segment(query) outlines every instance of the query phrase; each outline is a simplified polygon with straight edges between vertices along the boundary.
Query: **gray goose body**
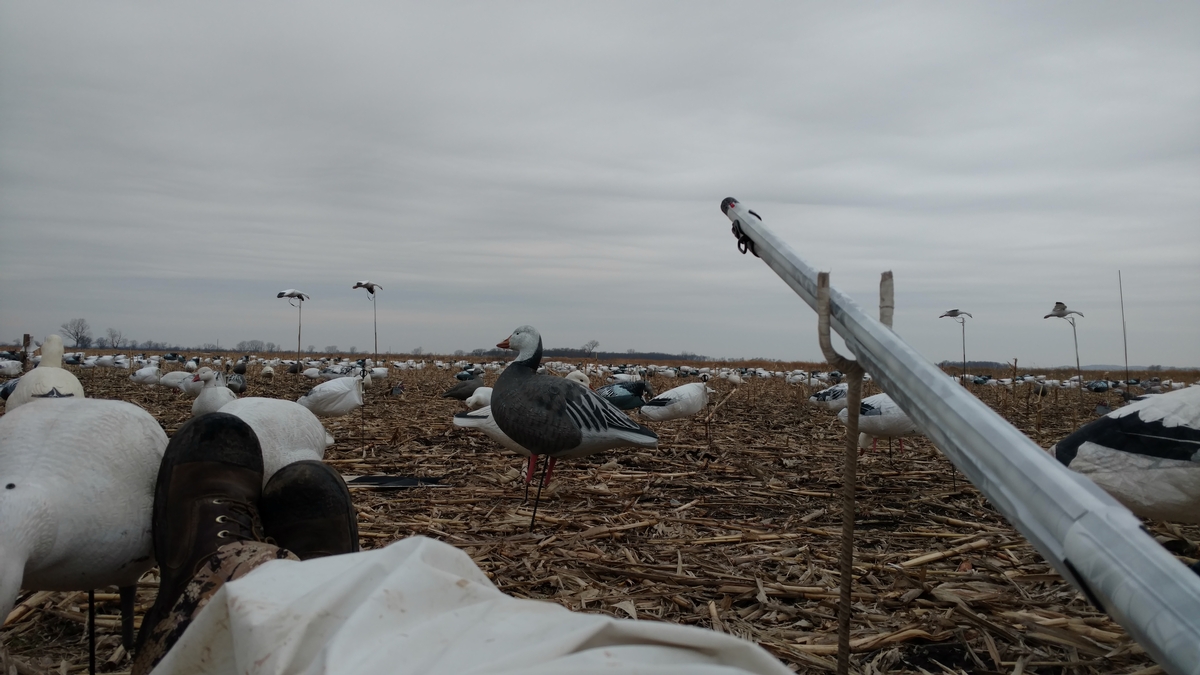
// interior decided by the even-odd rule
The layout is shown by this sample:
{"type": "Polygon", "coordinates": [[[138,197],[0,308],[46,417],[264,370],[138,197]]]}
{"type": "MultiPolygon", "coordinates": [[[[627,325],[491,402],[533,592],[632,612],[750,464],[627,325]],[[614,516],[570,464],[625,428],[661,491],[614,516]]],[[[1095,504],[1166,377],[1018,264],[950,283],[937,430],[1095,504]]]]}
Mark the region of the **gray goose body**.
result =
{"type": "Polygon", "coordinates": [[[618,447],[657,447],[658,437],[653,431],[630,418],[594,391],[562,378],[535,374],[542,355],[541,337],[533,327],[522,326],[501,346],[520,348],[519,357],[501,375],[493,388],[491,408],[496,425],[514,441],[536,455],[546,455],[553,459],[582,457],[618,447]]]}
{"type": "Polygon", "coordinates": [[[464,401],[472,396],[479,387],[483,386],[484,382],[481,376],[477,375],[471,379],[459,382],[442,394],[442,398],[452,398],[464,401]]]}

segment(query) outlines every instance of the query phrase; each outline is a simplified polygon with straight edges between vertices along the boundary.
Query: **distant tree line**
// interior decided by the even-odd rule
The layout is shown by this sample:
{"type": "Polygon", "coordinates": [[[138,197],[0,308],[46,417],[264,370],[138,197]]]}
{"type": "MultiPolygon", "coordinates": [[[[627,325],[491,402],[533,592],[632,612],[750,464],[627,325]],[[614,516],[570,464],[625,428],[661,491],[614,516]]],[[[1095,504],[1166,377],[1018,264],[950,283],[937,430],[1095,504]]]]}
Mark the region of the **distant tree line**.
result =
{"type": "MultiPolygon", "coordinates": [[[[244,340],[231,347],[222,347],[218,344],[208,343],[187,347],[176,344],[151,340],[138,341],[127,335],[123,331],[111,327],[107,328],[104,335],[93,337],[90,325],[85,318],[73,318],[61,324],[60,331],[63,337],[71,341],[74,348],[81,349],[93,348],[100,349],[136,349],[156,351],[179,350],[208,351],[229,351],[249,353],[284,351],[284,347],[273,342],[260,340],[244,340]]],[[[315,347],[309,346],[308,351],[313,352],[315,347]]]]}
{"type": "MultiPolygon", "coordinates": [[[[583,348],[543,348],[543,357],[579,361],[586,360],[618,361],[631,359],[661,361],[701,361],[712,360],[708,357],[685,351],[679,354],[659,352],[644,352],[631,349],[625,352],[606,352],[594,351],[583,348]]],[[[452,354],[457,357],[473,357],[479,359],[501,359],[512,356],[512,351],[495,348],[478,348],[468,352],[464,350],[457,350],[452,354]]]]}
{"type": "MultiPolygon", "coordinates": [[[[189,347],[151,340],[138,342],[117,329],[108,328],[105,335],[93,338],[90,325],[85,318],[75,318],[61,324],[62,336],[73,342],[74,348],[121,349],[203,351],[229,351],[243,353],[291,352],[290,348],[273,342],[260,340],[243,340],[230,347],[212,343],[205,343],[189,347]]],[[[662,361],[705,361],[711,358],[687,351],[677,354],[661,352],[644,352],[631,349],[625,352],[598,352],[599,341],[592,339],[579,348],[552,348],[544,350],[544,357],[573,360],[612,360],[632,359],[662,361]]],[[[470,356],[479,359],[500,359],[511,355],[510,351],[493,348],[480,348],[469,351],[458,350],[453,353],[457,357],[470,356]]],[[[343,353],[337,345],[326,345],[323,353],[343,353]]],[[[425,352],[420,346],[410,352],[417,357],[425,352]]],[[[357,354],[359,349],[351,345],[346,353],[357,354]]],[[[306,351],[313,354],[316,350],[315,345],[308,345],[306,351]]]]}

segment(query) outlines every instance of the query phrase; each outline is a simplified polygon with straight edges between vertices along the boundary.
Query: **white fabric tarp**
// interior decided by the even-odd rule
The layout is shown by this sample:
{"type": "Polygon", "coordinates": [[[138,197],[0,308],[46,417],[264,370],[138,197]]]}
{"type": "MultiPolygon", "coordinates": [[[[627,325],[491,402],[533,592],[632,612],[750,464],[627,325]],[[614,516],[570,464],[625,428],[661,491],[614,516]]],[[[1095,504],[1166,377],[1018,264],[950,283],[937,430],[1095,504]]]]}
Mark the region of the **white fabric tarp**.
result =
{"type": "Polygon", "coordinates": [[[342,674],[369,675],[419,673],[464,675],[473,673],[572,674],[643,673],[649,675],[730,675],[746,673],[788,675],[792,672],[758,645],[717,632],[665,623],[616,619],[603,615],[572,612],[552,602],[516,599],[499,592],[465,553],[449,545],[422,537],[412,537],[378,550],[300,562],[283,560],[267,563],[245,577],[223,586],[158,666],[152,675],[230,674],[342,674]]]}

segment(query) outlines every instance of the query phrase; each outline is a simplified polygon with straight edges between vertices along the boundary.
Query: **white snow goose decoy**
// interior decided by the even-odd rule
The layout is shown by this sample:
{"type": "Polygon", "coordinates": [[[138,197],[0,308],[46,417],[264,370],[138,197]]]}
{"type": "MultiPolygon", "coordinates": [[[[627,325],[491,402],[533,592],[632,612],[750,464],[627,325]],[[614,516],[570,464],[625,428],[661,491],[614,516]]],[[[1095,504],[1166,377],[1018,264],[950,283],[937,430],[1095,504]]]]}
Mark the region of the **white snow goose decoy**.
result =
{"type": "MultiPolygon", "coordinates": [[[[920,435],[919,430],[903,410],[884,392],[863,399],[860,406],[859,425],[859,448],[867,448],[868,441],[873,448],[878,438],[900,439],[900,449],[903,450],[903,437],[920,435]]],[[[848,422],[848,412],[844,407],[838,414],[838,418],[844,425],[848,422]]]]}
{"type": "Polygon", "coordinates": [[[1083,317],[1082,313],[1072,310],[1068,310],[1066,305],[1061,302],[1056,302],[1054,307],[1049,314],[1045,315],[1044,318],[1049,318],[1053,317],[1064,318],[1070,314],[1076,314],[1083,317]]]}
{"type": "Polygon", "coordinates": [[[489,407],[491,403],[491,397],[493,388],[489,387],[480,387],[475,390],[473,394],[464,401],[470,410],[474,410],[485,407],[489,407]]]}
{"type": "Polygon", "coordinates": [[[363,405],[363,381],[361,377],[355,376],[348,376],[329,380],[311,389],[296,401],[301,405],[309,410],[318,417],[340,417],[363,405]]]}
{"type": "Polygon", "coordinates": [[[696,382],[683,385],[669,390],[653,398],[642,406],[639,411],[642,416],[654,421],[665,421],[689,417],[703,410],[707,403],[708,393],[716,393],[703,382],[696,382]]]}
{"type": "Polygon", "coordinates": [[[377,289],[382,291],[382,286],[368,280],[357,281],[352,288],[357,289],[361,288],[366,289],[369,295],[373,296],[377,289]]]}
{"type": "Polygon", "coordinates": [[[79,381],[73,374],[62,368],[62,360],[63,348],[61,338],[55,333],[46,337],[42,345],[42,358],[38,367],[24,374],[7,400],[6,411],[12,411],[34,399],[85,398],[85,393],[79,381]]]}
{"type": "Polygon", "coordinates": [[[543,352],[541,336],[535,328],[527,325],[518,328],[497,347],[518,350],[517,359],[504,370],[494,385],[490,409],[497,426],[516,443],[530,451],[530,469],[535,466],[539,455],[548,455],[545,481],[549,479],[557,458],[580,458],[610,449],[633,446],[651,448],[657,447],[658,437],[653,431],[630,418],[594,391],[564,378],[536,374],[543,352]]]}
{"type": "Polygon", "coordinates": [[[159,385],[182,390],[182,385],[186,382],[190,382],[194,378],[193,374],[187,371],[173,371],[162,375],[159,380],[159,385]]]}
{"type": "Polygon", "coordinates": [[[973,318],[971,314],[967,312],[955,309],[948,310],[942,315],[938,318],[956,318],[960,316],[965,316],[973,318]]]}
{"type": "Polygon", "coordinates": [[[277,298],[282,298],[297,299],[303,302],[309,299],[308,295],[303,293],[296,289],[287,289],[277,294],[277,298]]]}
{"type": "Polygon", "coordinates": [[[156,366],[147,366],[137,370],[130,376],[130,380],[138,384],[149,386],[159,384],[162,374],[160,369],[156,366]]]}
{"type": "Polygon", "coordinates": [[[193,382],[203,382],[203,387],[192,406],[192,416],[197,417],[209,413],[217,411],[237,398],[236,394],[225,386],[222,375],[206,366],[199,369],[193,378],[193,382]]]}
{"type": "Polygon", "coordinates": [[[1065,466],[1087,477],[1140,517],[1186,523],[1200,523],[1200,388],[1193,387],[1157,395],[1144,396],[1085,425],[1056,444],[1049,451],[1065,466]]]}
{"type": "Polygon", "coordinates": [[[310,410],[293,401],[259,397],[245,397],[224,405],[218,412],[235,415],[249,425],[258,438],[262,452],[264,467],[263,481],[264,485],[276,471],[292,463],[305,460],[323,461],[326,448],[334,443],[334,439],[326,430],[320,421],[310,410]]]}
{"type": "Polygon", "coordinates": [[[839,411],[845,409],[847,404],[848,388],[848,383],[841,383],[817,392],[809,397],[809,401],[814,404],[832,411],[839,411]]]}
{"type": "Polygon", "coordinates": [[[0,542],[0,616],[8,616],[19,590],[84,590],[114,585],[121,587],[123,596],[130,597],[140,575],[152,566],[151,516],[157,474],[168,438],[152,415],[135,405],[121,401],[73,398],[51,403],[36,401],[0,417],[0,542]]]}

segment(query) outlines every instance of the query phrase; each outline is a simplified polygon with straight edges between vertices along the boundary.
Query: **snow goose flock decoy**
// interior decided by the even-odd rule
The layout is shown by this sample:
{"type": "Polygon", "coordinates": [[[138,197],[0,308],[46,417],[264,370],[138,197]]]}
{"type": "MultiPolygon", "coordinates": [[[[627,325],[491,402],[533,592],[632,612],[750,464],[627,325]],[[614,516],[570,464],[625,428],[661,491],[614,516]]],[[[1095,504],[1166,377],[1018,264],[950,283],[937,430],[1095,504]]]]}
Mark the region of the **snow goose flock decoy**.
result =
{"type": "Polygon", "coordinates": [[[839,411],[844,409],[847,405],[848,383],[841,383],[817,392],[809,397],[809,401],[820,407],[833,411],[839,411]]]}
{"type": "Polygon", "coordinates": [[[1049,314],[1045,315],[1044,318],[1058,317],[1059,318],[1065,318],[1070,314],[1076,314],[1083,317],[1082,313],[1072,310],[1068,310],[1066,305],[1061,302],[1056,302],[1054,307],[1049,314]]]}
{"type": "Polygon", "coordinates": [[[639,411],[642,416],[655,421],[665,421],[689,417],[703,410],[707,403],[708,393],[716,393],[703,382],[694,382],[671,389],[653,398],[642,406],[639,411]]]}
{"type": "Polygon", "coordinates": [[[194,378],[193,374],[186,371],[173,371],[162,375],[159,379],[159,383],[163,386],[179,389],[182,391],[182,385],[186,382],[190,382],[194,378]]]}
{"type": "Polygon", "coordinates": [[[198,370],[193,378],[193,382],[203,382],[203,386],[192,407],[192,416],[196,417],[220,410],[224,406],[237,399],[236,394],[225,386],[222,375],[206,366],[198,370]]]}
{"type": "Polygon", "coordinates": [[[490,406],[491,402],[491,397],[493,389],[490,387],[478,387],[471,396],[464,401],[470,410],[475,410],[481,408],[490,406]]]}
{"type": "Polygon", "coordinates": [[[122,587],[123,596],[152,565],[151,516],[156,476],[168,439],[154,418],[136,405],[120,401],[74,398],[55,402],[36,401],[0,417],[0,542],[0,616],[8,616],[19,590],[83,590],[114,585],[122,587]]]}
{"type": "Polygon", "coordinates": [[[258,397],[248,397],[236,400],[223,406],[219,412],[233,415],[243,420],[254,430],[261,446],[264,468],[263,481],[264,485],[275,472],[292,463],[305,460],[323,461],[325,449],[334,443],[334,439],[326,430],[320,421],[310,410],[293,401],[258,397]]]}
{"type": "Polygon", "coordinates": [[[942,315],[938,318],[956,318],[960,316],[965,316],[973,318],[971,314],[967,312],[955,309],[948,310],[942,315]]]}
{"type": "Polygon", "coordinates": [[[287,289],[277,294],[277,298],[285,298],[294,299],[300,300],[301,302],[309,300],[309,296],[296,289],[287,289]]]}
{"type": "Polygon", "coordinates": [[[634,382],[619,382],[601,387],[595,391],[621,410],[633,410],[646,405],[646,396],[654,397],[654,393],[650,384],[642,381],[634,382]]]}
{"type": "MultiPolygon", "coordinates": [[[[899,439],[908,436],[920,435],[919,430],[903,410],[885,392],[862,399],[859,418],[859,448],[866,448],[869,442],[873,447],[878,438],[899,439]]],[[[848,420],[848,412],[844,407],[838,414],[838,419],[845,425],[848,420]]],[[[903,443],[900,439],[900,449],[903,450],[903,443]]]]}
{"type": "Polygon", "coordinates": [[[631,446],[657,448],[658,437],[653,431],[633,420],[592,390],[561,378],[536,374],[543,352],[541,336],[535,328],[526,325],[518,328],[497,347],[518,350],[517,359],[500,375],[493,389],[491,411],[497,426],[514,441],[531,452],[530,465],[535,465],[540,454],[549,456],[546,472],[548,479],[557,458],[580,458],[610,449],[631,446]]]}
{"type": "Polygon", "coordinates": [[[1050,451],[1063,465],[1086,476],[1140,517],[1188,523],[1200,523],[1200,388],[1190,388],[1141,398],[1085,425],[1056,444],[1050,451]]]}
{"type": "Polygon", "coordinates": [[[335,417],[342,416],[363,405],[363,386],[361,377],[354,376],[333,379],[316,386],[303,395],[297,402],[319,417],[335,417]]]}
{"type": "Polygon", "coordinates": [[[586,387],[591,388],[591,383],[590,379],[586,374],[581,371],[576,369],[567,374],[565,379],[576,382],[586,387]]]}
{"type": "Polygon", "coordinates": [[[130,380],[138,384],[149,386],[159,384],[162,374],[160,369],[156,366],[148,366],[139,369],[130,375],[130,380]]]}
{"type": "Polygon", "coordinates": [[[63,349],[61,339],[56,333],[46,336],[41,348],[43,357],[38,367],[24,374],[7,400],[6,411],[12,411],[34,399],[43,398],[85,398],[84,390],[78,379],[71,373],[61,367],[63,349]]]}

